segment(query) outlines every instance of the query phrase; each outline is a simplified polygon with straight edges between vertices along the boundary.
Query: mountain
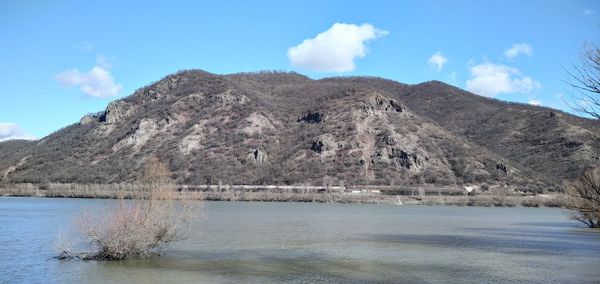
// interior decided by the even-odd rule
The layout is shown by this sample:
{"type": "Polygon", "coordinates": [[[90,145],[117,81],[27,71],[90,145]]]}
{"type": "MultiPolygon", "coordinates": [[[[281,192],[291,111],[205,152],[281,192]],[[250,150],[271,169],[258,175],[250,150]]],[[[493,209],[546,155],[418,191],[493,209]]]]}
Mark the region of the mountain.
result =
{"type": "Polygon", "coordinates": [[[440,82],[434,81],[413,85],[372,77],[343,77],[314,80],[296,73],[267,72],[220,75],[194,70],[170,75],[157,82],[139,89],[127,98],[111,102],[104,111],[84,116],[80,121],[57,131],[38,141],[11,141],[0,143],[0,179],[5,182],[57,182],[104,183],[133,181],[139,176],[144,159],[155,156],[168,164],[174,180],[182,184],[228,183],[233,184],[321,184],[325,182],[352,184],[393,184],[480,185],[484,188],[503,187],[527,191],[555,190],[564,179],[571,179],[586,169],[600,164],[600,125],[598,121],[578,117],[549,108],[504,102],[479,96],[440,82]]]}

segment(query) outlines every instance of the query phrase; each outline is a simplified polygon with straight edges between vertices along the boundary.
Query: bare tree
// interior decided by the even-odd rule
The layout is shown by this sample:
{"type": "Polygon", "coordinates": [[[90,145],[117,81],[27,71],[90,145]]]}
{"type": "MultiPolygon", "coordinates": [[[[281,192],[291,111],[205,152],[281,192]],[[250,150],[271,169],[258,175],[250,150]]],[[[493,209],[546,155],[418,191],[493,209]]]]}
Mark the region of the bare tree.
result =
{"type": "Polygon", "coordinates": [[[579,64],[573,64],[573,71],[567,71],[571,79],[565,82],[575,89],[571,97],[571,102],[567,103],[573,110],[587,114],[597,119],[600,119],[600,46],[588,43],[584,45],[579,64]]]}
{"type": "Polygon", "coordinates": [[[586,172],[574,181],[567,184],[564,192],[568,195],[567,208],[572,210],[572,218],[585,224],[591,228],[596,228],[600,227],[600,168],[595,168],[586,172]]]}

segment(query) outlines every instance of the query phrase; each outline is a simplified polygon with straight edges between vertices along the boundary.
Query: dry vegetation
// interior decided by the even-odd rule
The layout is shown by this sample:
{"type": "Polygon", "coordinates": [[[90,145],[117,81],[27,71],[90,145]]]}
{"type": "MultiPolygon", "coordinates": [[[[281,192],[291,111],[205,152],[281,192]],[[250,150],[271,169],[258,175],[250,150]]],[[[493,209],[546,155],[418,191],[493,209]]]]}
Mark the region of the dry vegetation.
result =
{"type": "MultiPolygon", "coordinates": [[[[567,71],[571,80],[566,81],[568,85],[572,87],[575,91],[571,95],[572,102],[570,106],[574,110],[592,117],[596,119],[596,123],[600,117],[600,46],[593,44],[586,44],[583,49],[579,63],[573,65],[573,71],[567,71]]],[[[583,173],[574,181],[566,184],[565,191],[569,198],[567,205],[568,208],[572,209],[572,218],[581,222],[592,228],[596,228],[600,227],[600,168],[593,168],[583,173]]],[[[598,160],[597,152],[589,156],[598,160]]]]}
{"type": "MultiPolygon", "coordinates": [[[[313,190],[300,186],[293,189],[277,186],[244,186],[218,185],[187,188],[171,184],[173,191],[181,191],[178,198],[188,200],[229,201],[287,202],[347,203],[390,204],[398,204],[398,197],[404,205],[436,205],[502,207],[565,207],[566,196],[562,193],[540,194],[531,194],[493,190],[477,195],[465,195],[465,193],[449,192],[440,193],[436,190],[420,193],[416,189],[413,196],[411,190],[395,191],[383,190],[381,194],[351,194],[349,190],[341,191],[337,188],[313,190]]],[[[114,184],[92,185],[64,184],[44,184],[43,189],[31,184],[0,185],[0,195],[81,198],[114,198],[135,199],[139,190],[145,187],[139,184],[114,184]]],[[[371,185],[364,188],[372,188],[371,185]]]]}
{"type": "Polygon", "coordinates": [[[600,168],[596,168],[586,172],[576,180],[566,185],[565,191],[569,197],[566,206],[572,210],[572,218],[585,224],[591,228],[596,228],[600,227],[600,168]]]}
{"type": "Polygon", "coordinates": [[[90,251],[81,253],[75,252],[66,246],[60,246],[59,258],[78,258],[88,260],[116,260],[134,257],[146,256],[157,252],[169,243],[185,238],[187,234],[186,230],[191,222],[198,219],[201,212],[200,202],[193,200],[184,200],[179,192],[175,191],[168,183],[168,172],[165,165],[156,159],[149,159],[144,168],[143,190],[135,192],[132,199],[126,199],[121,195],[116,206],[109,208],[105,211],[87,212],[78,217],[75,223],[90,246],[90,251]]]}

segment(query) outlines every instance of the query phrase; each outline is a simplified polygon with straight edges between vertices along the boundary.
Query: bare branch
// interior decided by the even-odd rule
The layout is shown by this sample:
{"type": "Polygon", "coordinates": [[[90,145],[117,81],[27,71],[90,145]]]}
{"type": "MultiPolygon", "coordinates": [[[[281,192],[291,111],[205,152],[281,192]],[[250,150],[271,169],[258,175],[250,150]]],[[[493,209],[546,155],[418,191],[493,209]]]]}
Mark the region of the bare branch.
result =
{"type": "Polygon", "coordinates": [[[155,253],[169,243],[185,238],[191,222],[199,217],[201,205],[198,201],[185,199],[183,193],[177,191],[169,179],[169,172],[165,164],[156,159],[149,159],[144,166],[144,175],[141,179],[143,185],[142,190],[132,195],[133,199],[120,198],[115,206],[106,211],[89,213],[81,215],[76,222],[82,234],[91,246],[91,251],[77,254],[72,252],[67,246],[61,246],[61,252],[58,258],[75,258],[99,260],[114,260],[144,256],[155,253]]]}
{"type": "Polygon", "coordinates": [[[570,95],[572,102],[566,104],[572,109],[578,112],[584,113],[600,120],[600,47],[594,45],[586,44],[583,49],[580,61],[579,63],[573,65],[572,71],[566,70],[567,73],[571,79],[564,81],[575,90],[575,94],[570,95]]]}
{"type": "Polygon", "coordinates": [[[586,224],[588,226],[593,228],[600,227],[600,168],[595,168],[584,173],[576,180],[566,185],[565,191],[569,197],[566,206],[573,211],[571,217],[574,219],[586,224]]]}

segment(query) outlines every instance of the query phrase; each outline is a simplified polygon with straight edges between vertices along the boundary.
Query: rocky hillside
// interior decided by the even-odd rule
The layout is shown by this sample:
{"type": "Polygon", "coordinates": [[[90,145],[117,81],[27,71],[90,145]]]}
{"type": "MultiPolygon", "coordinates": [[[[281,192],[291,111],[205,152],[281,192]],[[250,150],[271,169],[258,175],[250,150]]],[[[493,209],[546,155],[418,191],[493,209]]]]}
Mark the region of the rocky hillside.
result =
{"type": "Polygon", "coordinates": [[[485,188],[506,186],[520,190],[554,189],[562,180],[574,177],[587,168],[600,164],[600,125],[596,122],[546,108],[502,102],[481,97],[439,82],[408,85],[378,78],[352,77],[312,80],[299,74],[270,72],[217,75],[201,71],[184,71],[142,88],[127,98],[110,103],[104,111],[83,117],[80,122],[66,127],[38,141],[12,141],[0,143],[0,179],[5,182],[57,182],[104,183],[136,180],[145,159],[155,156],[168,163],[175,181],[182,184],[228,183],[233,184],[322,184],[326,182],[353,184],[392,184],[481,185],[485,188]]]}

